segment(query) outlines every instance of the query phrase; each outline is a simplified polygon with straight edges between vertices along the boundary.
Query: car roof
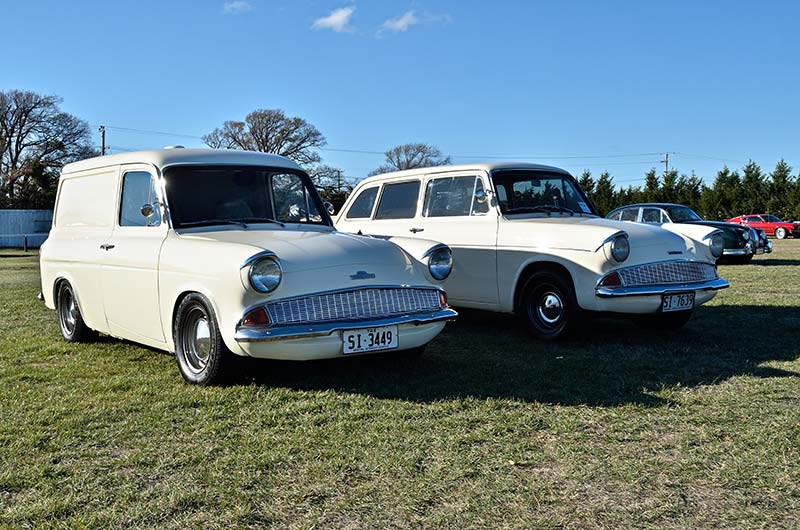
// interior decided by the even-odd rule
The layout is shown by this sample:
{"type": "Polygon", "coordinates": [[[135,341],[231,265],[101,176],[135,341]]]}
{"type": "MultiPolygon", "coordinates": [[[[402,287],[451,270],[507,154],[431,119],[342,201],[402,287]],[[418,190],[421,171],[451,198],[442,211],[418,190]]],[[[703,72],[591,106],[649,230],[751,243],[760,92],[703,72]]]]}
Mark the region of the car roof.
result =
{"type": "Polygon", "coordinates": [[[656,207],[660,208],[671,207],[685,207],[687,206],[675,203],[657,203],[636,203],[622,206],[614,209],[616,210],[625,208],[638,207],[656,207]]]}
{"type": "Polygon", "coordinates": [[[189,164],[228,165],[250,165],[280,167],[290,169],[302,169],[295,162],[283,156],[240,150],[166,148],[165,149],[138,151],[95,157],[65,165],[62,171],[63,175],[94,169],[125,164],[142,163],[151,164],[159,168],[163,168],[170,165],[189,164]]]}
{"type": "Polygon", "coordinates": [[[380,174],[368,177],[359,183],[359,186],[378,181],[389,180],[399,178],[463,171],[483,171],[490,172],[496,170],[534,170],[555,172],[570,175],[566,170],[553,166],[529,163],[508,161],[510,162],[487,162],[453,165],[435,166],[398,171],[380,174]]]}

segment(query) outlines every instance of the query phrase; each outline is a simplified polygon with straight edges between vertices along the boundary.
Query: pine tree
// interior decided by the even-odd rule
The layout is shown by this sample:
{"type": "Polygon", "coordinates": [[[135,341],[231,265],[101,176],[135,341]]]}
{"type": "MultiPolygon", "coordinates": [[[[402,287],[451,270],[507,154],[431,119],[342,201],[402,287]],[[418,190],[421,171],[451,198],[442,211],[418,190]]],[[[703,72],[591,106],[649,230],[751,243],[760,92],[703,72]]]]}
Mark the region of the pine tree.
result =
{"type": "Polygon", "coordinates": [[[603,172],[599,178],[596,185],[592,200],[600,215],[604,216],[616,207],[615,198],[615,191],[613,183],[613,179],[608,172],[603,172]]]}
{"type": "Polygon", "coordinates": [[[592,198],[594,191],[595,184],[590,171],[586,168],[581,175],[578,182],[580,186],[583,190],[586,195],[592,198]]]}
{"type": "Polygon", "coordinates": [[[768,195],[766,202],[766,212],[774,214],[782,218],[787,218],[792,216],[792,187],[791,173],[792,169],[782,158],[770,174],[770,180],[767,185],[768,195]]]}
{"type": "Polygon", "coordinates": [[[718,172],[714,182],[710,188],[706,188],[701,198],[702,214],[705,218],[712,219],[726,219],[739,214],[740,208],[741,183],[740,178],[737,172],[731,172],[727,166],[718,172]]]}
{"type": "Polygon", "coordinates": [[[661,185],[660,196],[659,202],[673,203],[677,202],[677,186],[678,174],[677,170],[670,170],[664,174],[661,185]]]}
{"type": "Polygon", "coordinates": [[[645,176],[645,184],[641,196],[641,202],[658,202],[662,201],[660,180],[656,173],[655,169],[650,169],[645,176]]]}
{"type": "Polygon", "coordinates": [[[766,181],[759,165],[750,159],[743,169],[743,175],[741,181],[741,189],[742,193],[741,200],[739,204],[739,210],[742,214],[751,213],[759,213],[764,212],[766,200],[766,181]]]}

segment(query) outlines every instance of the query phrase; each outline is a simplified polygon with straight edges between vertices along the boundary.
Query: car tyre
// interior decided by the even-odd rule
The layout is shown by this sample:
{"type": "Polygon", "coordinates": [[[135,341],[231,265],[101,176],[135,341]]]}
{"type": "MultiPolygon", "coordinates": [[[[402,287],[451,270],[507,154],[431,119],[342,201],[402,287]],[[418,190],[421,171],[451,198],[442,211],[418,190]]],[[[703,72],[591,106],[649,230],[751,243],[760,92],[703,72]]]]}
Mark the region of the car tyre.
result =
{"type": "Polygon", "coordinates": [[[173,326],[173,335],[175,343],[175,353],[179,371],[187,383],[204,386],[221,383],[232,369],[233,354],[225,346],[213,307],[206,297],[198,293],[192,293],[183,298],[176,311],[173,326]]]}
{"type": "Polygon", "coordinates": [[[785,239],[787,236],[787,232],[785,228],[780,227],[775,230],[775,237],[778,239],[785,239]]]}
{"type": "Polygon", "coordinates": [[[578,311],[577,302],[571,282],[563,274],[552,271],[538,271],[529,277],[523,287],[517,312],[529,333],[538,339],[547,340],[555,340],[567,335],[573,330],[578,311]]]}
{"type": "Polygon", "coordinates": [[[56,307],[61,331],[62,335],[67,342],[90,342],[96,338],[97,333],[88,327],[83,319],[74,289],[69,282],[65,281],[59,285],[56,300],[56,307]]]}

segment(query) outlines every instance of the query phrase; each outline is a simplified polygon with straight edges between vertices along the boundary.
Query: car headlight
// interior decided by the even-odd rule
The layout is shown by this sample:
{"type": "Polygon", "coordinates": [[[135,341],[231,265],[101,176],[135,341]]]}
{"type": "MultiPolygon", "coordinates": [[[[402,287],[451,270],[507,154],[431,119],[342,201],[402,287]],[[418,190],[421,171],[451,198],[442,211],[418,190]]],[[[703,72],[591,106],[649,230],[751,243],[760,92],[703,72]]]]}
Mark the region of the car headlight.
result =
{"type": "Polygon", "coordinates": [[[705,238],[709,246],[711,254],[714,258],[718,258],[722,256],[724,248],[724,241],[723,236],[719,233],[713,233],[705,238]]]}
{"type": "Polygon", "coordinates": [[[280,283],[282,278],[282,271],[277,257],[271,256],[267,256],[259,259],[251,264],[248,274],[249,281],[252,288],[261,293],[268,293],[274,291],[280,283]]]}
{"type": "Polygon", "coordinates": [[[447,247],[439,247],[430,254],[428,262],[428,268],[432,277],[439,281],[446,279],[449,275],[453,266],[453,262],[452,251],[447,247]]]}
{"type": "Polygon", "coordinates": [[[747,242],[750,238],[751,237],[750,230],[746,230],[742,232],[743,239],[747,242]]]}
{"type": "Polygon", "coordinates": [[[610,253],[614,260],[618,262],[624,262],[629,257],[630,251],[630,244],[627,236],[620,234],[612,239],[610,243],[610,253]]]}

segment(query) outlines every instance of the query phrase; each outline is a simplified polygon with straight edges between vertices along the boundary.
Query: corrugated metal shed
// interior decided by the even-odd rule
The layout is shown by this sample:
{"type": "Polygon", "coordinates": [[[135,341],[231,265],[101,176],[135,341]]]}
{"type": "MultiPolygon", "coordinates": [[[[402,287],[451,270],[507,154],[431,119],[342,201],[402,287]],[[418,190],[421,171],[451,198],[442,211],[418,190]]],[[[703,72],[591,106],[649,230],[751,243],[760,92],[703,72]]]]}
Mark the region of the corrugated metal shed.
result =
{"type": "Polygon", "coordinates": [[[38,248],[48,236],[52,224],[53,212],[49,210],[0,210],[0,248],[23,248],[27,238],[27,247],[32,248],[38,248]]]}

